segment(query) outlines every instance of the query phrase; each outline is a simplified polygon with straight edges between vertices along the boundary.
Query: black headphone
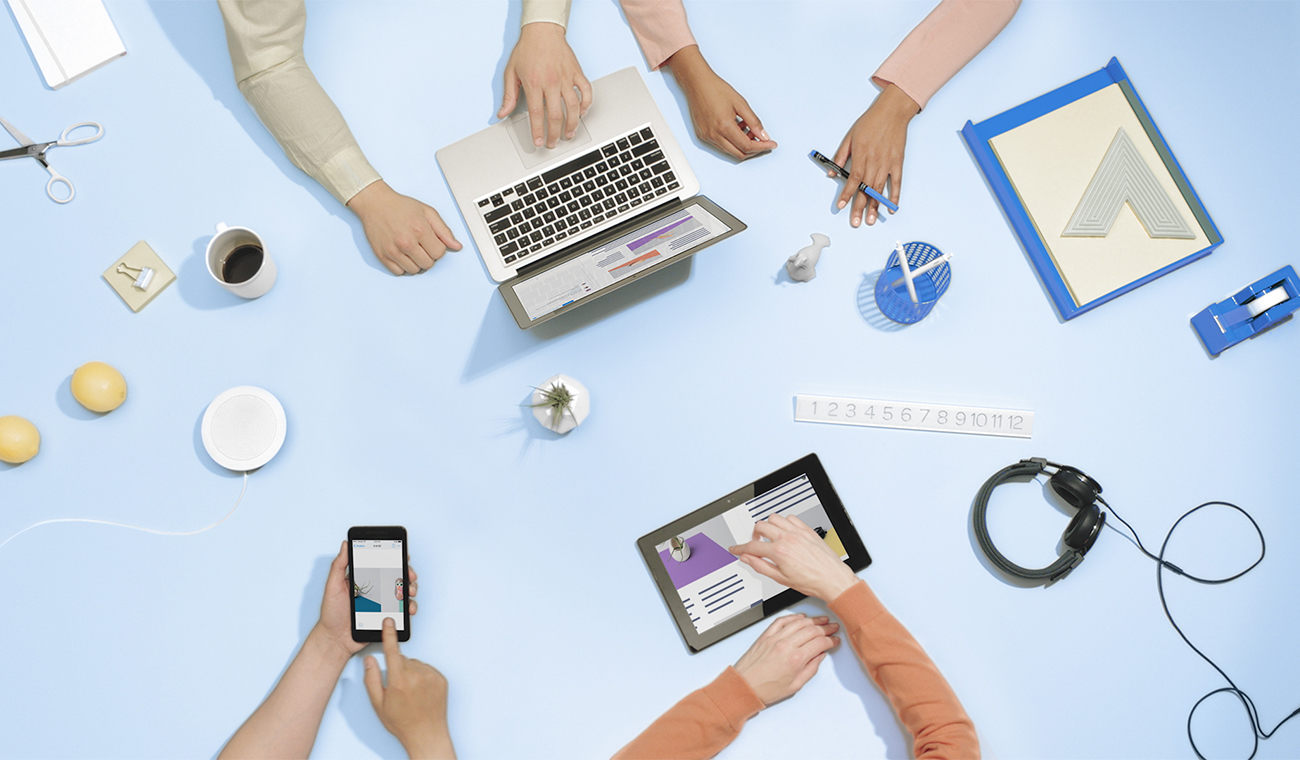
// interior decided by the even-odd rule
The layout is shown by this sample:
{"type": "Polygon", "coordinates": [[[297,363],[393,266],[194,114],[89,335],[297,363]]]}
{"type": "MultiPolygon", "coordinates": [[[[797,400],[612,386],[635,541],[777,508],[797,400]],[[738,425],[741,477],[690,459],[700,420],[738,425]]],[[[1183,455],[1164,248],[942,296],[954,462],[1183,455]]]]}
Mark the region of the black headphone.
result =
{"type": "Polygon", "coordinates": [[[1249,758],[1255,757],[1260,738],[1269,739],[1283,724],[1300,715],[1299,707],[1266,732],[1263,727],[1252,699],[1234,683],[1224,670],[1194,645],[1174,620],[1164,593],[1162,572],[1166,569],[1192,581],[1204,584],[1223,584],[1245,575],[1257,566],[1265,557],[1265,541],[1261,527],[1244,509],[1228,502],[1217,501],[1205,502],[1185,512],[1168,531],[1158,555],[1148,551],[1134,529],[1100,495],[1102,488],[1097,482],[1078,469],[1039,458],[1029,458],[1004,468],[988,479],[977,494],[973,510],[973,528],[982,551],[998,569],[1011,576],[1034,581],[1046,580],[1049,585],[1064,577],[1082,562],[1084,556],[1094,544],[1109,514],[1125,525],[1139,551],[1157,563],[1157,589],[1166,617],[1179,635],[1192,650],[1209,664],[1228,682],[1229,686],[1211,691],[1195,703],[1188,715],[1187,734],[1194,752],[1200,760],[1206,760],[1193,739],[1192,722],[1195,711],[1210,697],[1224,692],[1238,698],[1246,709],[1255,743],[1249,758]],[[994,546],[988,533],[986,514],[988,500],[995,487],[1009,480],[1034,478],[1050,467],[1055,469],[1048,482],[1053,491],[1078,511],[1071,519],[1062,537],[1066,550],[1053,564],[1041,569],[1023,568],[1007,560],[994,546]],[[1260,539],[1260,555],[1251,565],[1234,575],[1222,578],[1205,578],[1188,573],[1164,558],[1174,532],[1184,520],[1199,510],[1213,506],[1220,506],[1236,510],[1248,519],[1260,539]],[[1097,503],[1106,506],[1104,513],[1097,503]]]}
{"type": "Polygon", "coordinates": [[[1084,557],[1095,542],[1106,520],[1106,515],[1096,503],[1109,506],[1100,496],[1102,486],[1078,469],[1039,458],[1030,458],[1004,468],[988,479],[977,494],[973,511],[973,527],[981,549],[996,567],[1007,574],[1027,580],[1054,582],[1066,576],[1083,561],[1084,557]],[[996,549],[989,535],[986,517],[987,503],[994,488],[1009,480],[1032,478],[1045,472],[1048,467],[1056,468],[1049,480],[1049,485],[1055,493],[1077,510],[1061,537],[1066,550],[1052,565],[1039,569],[1024,568],[1010,561],[996,549]]]}

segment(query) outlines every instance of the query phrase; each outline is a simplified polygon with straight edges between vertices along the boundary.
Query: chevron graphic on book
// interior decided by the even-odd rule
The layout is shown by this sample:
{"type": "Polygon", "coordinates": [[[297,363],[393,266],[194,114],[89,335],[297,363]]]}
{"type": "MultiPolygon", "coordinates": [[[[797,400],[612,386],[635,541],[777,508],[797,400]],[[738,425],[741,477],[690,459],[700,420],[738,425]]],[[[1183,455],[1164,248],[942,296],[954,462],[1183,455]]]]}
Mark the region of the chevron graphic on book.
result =
{"type": "Polygon", "coordinates": [[[1124,129],[1120,127],[1064,231],[1062,237],[1106,237],[1125,203],[1130,206],[1151,238],[1195,239],[1195,235],[1136,148],[1124,129]]]}

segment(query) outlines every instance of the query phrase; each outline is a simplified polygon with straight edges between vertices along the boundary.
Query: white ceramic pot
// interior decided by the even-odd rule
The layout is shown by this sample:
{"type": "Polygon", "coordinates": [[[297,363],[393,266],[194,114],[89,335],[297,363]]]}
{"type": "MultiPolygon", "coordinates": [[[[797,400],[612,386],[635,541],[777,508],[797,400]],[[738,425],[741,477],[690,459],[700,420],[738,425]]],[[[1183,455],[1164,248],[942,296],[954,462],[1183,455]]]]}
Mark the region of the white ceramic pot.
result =
{"type": "Polygon", "coordinates": [[[543,403],[546,391],[563,384],[573,395],[575,399],[557,420],[551,407],[539,406],[533,408],[534,417],[546,428],[557,433],[567,433],[582,423],[589,414],[591,405],[590,394],[586,387],[576,380],[563,374],[558,374],[545,381],[535,389],[532,395],[532,404],[543,403]]]}

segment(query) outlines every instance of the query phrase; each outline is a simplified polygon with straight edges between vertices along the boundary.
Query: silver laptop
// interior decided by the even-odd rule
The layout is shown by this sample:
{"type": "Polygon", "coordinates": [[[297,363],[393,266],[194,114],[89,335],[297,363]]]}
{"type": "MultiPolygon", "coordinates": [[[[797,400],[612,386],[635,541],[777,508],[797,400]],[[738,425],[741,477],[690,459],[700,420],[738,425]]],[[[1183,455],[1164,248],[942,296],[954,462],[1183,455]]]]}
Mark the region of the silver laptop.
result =
{"type": "Polygon", "coordinates": [[[506,119],[435,153],[482,259],[521,328],[532,327],[688,256],[745,228],[744,224],[698,193],[699,184],[637,69],[630,67],[593,81],[593,105],[580,120],[575,137],[550,149],[533,146],[525,104],[506,119]]]}

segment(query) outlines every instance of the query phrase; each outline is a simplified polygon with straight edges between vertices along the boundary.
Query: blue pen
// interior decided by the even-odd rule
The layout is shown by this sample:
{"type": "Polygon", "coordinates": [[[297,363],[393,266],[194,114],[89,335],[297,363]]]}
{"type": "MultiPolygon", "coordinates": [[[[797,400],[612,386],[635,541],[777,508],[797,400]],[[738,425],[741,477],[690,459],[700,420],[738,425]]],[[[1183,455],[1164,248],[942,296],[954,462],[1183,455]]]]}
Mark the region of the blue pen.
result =
{"type": "MultiPolygon", "coordinates": [[[[867,184],[863,183],[859,185],[859,190],[885,206],[892,211],[896,212],[898,208],[897,204],[893,203],[867,184]]],[[[819,162],[834,170],[842,177],[847,179],[850,175],[848,171],[836,164],[831,160],[819,152],[814,150],[810,153],[810,157],[819,162]]],[[[880,217],[883,222],[885,217],[880,217]]]]}

